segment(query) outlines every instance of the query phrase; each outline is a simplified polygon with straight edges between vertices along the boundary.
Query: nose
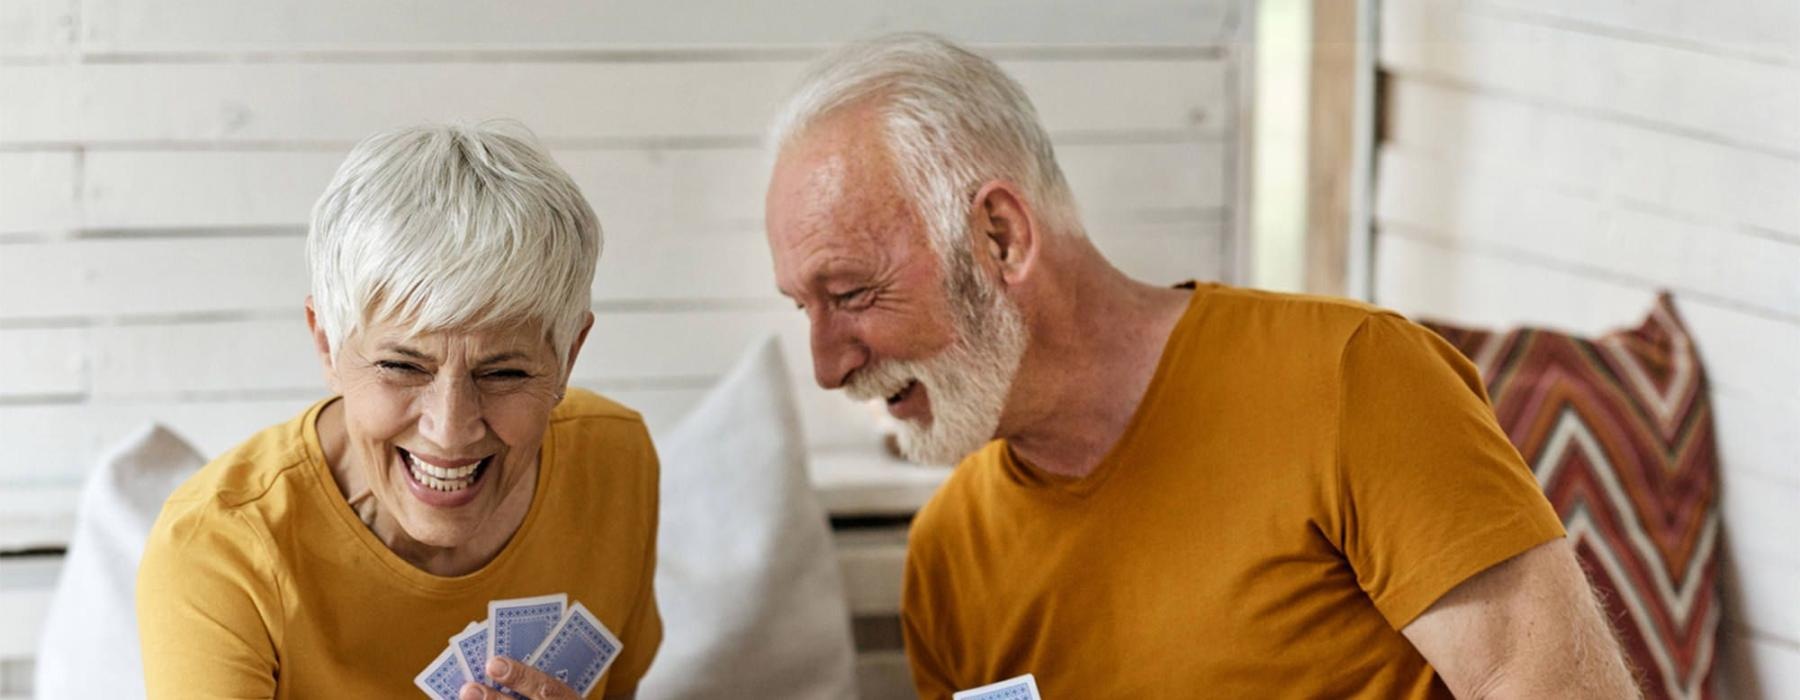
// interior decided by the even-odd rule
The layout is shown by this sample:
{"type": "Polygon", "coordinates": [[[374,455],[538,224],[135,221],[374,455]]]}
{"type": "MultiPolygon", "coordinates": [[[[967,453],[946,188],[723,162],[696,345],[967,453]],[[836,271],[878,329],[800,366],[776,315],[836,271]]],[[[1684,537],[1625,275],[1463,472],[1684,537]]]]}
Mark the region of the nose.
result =
{"type": "Polygon", "coordinates": [[[827,309],[813,312],[810,319],[810,331],[811,351],[816,381],[819,386],[827,390],[836,390],[844,385],[849,374],[868,362],[868,350],[840,321],[832,317],[827,309]]]}
{"type": "Polygon", "coordinates": [[[485,437],[486,430],[481,411],[480,398],[471,378],[458,379],[445,377],[435,381],[424,398],[419,425],[420,434],[436,446],[454,454],[438,455],[448,457],[468,456],[456,452],[462,448],[476,443],[485,437]]]}

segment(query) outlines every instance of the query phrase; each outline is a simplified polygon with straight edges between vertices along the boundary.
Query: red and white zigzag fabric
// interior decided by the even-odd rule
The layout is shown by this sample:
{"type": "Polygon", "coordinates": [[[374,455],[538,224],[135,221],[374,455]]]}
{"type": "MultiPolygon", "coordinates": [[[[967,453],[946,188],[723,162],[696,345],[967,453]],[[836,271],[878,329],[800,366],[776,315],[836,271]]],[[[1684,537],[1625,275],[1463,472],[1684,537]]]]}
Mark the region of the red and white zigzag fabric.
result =
{"type": "Polygon", "coordinates": [[[1705,376],[1691,338],[1665,293],[1641,326],[1591,340],[1540,329],[1518,329],[1504,334],[1426,323],[1478,363],[1500,423],[1531,466],[1566,528],[1610,615],[1647,695],[1652,698],[1710,698],[1716,636],[1721,612],[1718,590],[1717,450],[1705,376]]]}

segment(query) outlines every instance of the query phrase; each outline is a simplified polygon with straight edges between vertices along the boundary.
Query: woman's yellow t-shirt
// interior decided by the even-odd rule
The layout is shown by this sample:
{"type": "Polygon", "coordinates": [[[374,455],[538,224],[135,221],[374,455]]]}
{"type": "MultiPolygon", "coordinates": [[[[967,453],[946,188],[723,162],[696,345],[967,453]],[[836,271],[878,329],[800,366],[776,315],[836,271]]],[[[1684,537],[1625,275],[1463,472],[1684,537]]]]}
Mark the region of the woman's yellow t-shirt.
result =
{"type": "Polygon", "coordinates": [[[1389,312],[1349,302],[1202,285],[1166,344],[1155,377],[1121,440],[1091,475],[1081,479],[1056,479],[1020,463],[1001,440],[968,457],[913,523],[903,598],[904,634],[921,697],[948,698],[952,691],[1033,672],[1045,698],[1449,698],[1448,689],[1399,631],[1460,581],[1564,532],[1524,461],[1497,425],[1475,367],[1432,333],[1389,312]]]}
{"type": "Polygon", "coordinates": [[[325,400],[292,421],[264,430],[207,466],[171,495],[154,527],[138,574],[137,609],[148,693],[151,698],[216,698],[415,697],[414,679],[468,623],[486,618],[488,600],[562,593],[583,604],[622,640],[623,650],[591,695],[597,697],[633,692],[657,651],[663,633],[653,589],[658,510],[658,462],[639,414],[597,395],[572,389],[552,414],[540,452],[538,484],[528,513],[515,536],[489,564],[467,576],[439,577],[415,568],[385,547],[358,518],[340,494],[323,455],[314,422],[325,400]]]}

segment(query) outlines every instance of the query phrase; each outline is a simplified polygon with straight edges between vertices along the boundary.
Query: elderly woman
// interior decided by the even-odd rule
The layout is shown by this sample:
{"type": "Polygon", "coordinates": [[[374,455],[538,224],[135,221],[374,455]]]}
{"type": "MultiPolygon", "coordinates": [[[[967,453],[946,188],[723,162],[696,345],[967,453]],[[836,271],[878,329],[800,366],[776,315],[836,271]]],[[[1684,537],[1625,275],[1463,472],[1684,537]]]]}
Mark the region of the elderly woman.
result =
{"type": "Polygon", "coordinates": [[[307,249],[313,275],[305,312],[332,394],[288,422],[264,430],[209,464],[171,496],[153,530],[139,574],[137,607],[150,697],[263,698],[448,696],[501,698],[498,687],[532,698],[630,697],[653,659],[663,632],[653,590],[658,490],[657,458],[638,413],[566,384],[593,322],[588,299],[602,239],[596,217],[568,176],[521,130],[485,126],[407,128],[374,136],[355,147],[315,207],[307,249]],[[550,633],[550,624],[570,625],[565,657],[614,643],[605,675],[558,679],[521,661],[550,633]],[[559,595],[567,607],[536,608],[474,627],[489,616],[489,602],[559,595]],[[581,626],[579,604],[605,632],[581,626]],[[459,660],[452,636],[471,654],[459,660]]]}

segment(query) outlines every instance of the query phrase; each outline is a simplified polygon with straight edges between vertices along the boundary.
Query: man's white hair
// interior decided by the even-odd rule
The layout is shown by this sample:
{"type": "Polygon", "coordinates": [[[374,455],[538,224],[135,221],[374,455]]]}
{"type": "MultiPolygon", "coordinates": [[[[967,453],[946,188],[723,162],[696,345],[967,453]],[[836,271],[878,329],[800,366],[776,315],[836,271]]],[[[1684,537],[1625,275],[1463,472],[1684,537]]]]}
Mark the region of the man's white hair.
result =
{"type": "Polygon", "coordinates": [[[591,286],[603,239],[597,217],[572,180],[520,124],[501,121],[472,125],[425,125],[396,129],[368,137],[352,150],[313,209],[307,247],[314,307],[334,355],[343,340],[367,323],[392,321],[410,324],[412,332],[475,331],[522,323],[540,323],[563,362],[590,309],[591,286]]]}
{"type": "Polygon", "coordinates": [[[816,123],[847,107],[873,103],[883,120],[887,148],[899,167],[902,183],[927,224],[933,246],[941,257],[963,247],[973,197],[981,185],[1000,178],[1020,185],[1038,223],[1054,234],[1083,235],[1075,202],[1033,106],[1020,85],[989,60],[937,36],[924,33],[899,33],[843,46],[816,61],[776,121],[771,134],[771,150],[777,153],[816,123]]]}

